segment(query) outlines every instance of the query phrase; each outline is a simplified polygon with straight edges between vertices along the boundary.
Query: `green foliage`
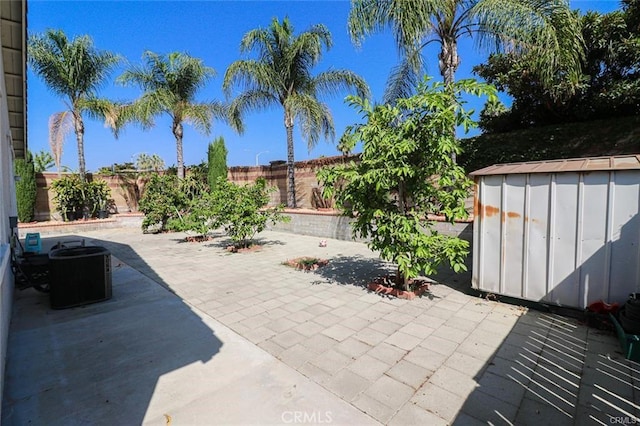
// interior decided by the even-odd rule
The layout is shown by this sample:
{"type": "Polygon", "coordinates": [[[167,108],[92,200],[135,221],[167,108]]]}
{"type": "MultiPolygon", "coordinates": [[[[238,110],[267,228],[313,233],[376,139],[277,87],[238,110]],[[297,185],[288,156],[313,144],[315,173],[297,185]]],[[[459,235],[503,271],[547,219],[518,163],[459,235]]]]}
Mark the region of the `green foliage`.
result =
{"type": "Polygon", "coordinates": [[[16,193],[18,217],[20,222],[29,222],[33,221],[37,192],[34,164],[29,151],[26,159],[16,159],[14,163],[14,174],[20,178],[16,183],[16,193]]]}
{"type": "Polygon", "coordinates": [[[555,82],[551,78],[559,63],[570,66],[564,68],[571,73],[581,60],[581,41],[576,16],[569,10],[569,2],[565,0],[542,1],[538,0],[476,0],[472,1],[452,0],[404,0],[400,1],[352,0],[352,6],[348,19],[348,30],[354,42],[359,43],[368,35],[388,29],[392,31],[402,62],[392,70],[385,93],[385,102],[392,103],[395,99],[412,95],[423,71],[427,52],[425,48],[435,42],[440,48],[437,61],[444,83],[454,82],[454,75],[461,61],[458,51],[458,44],[465,38],[475,38],[478,46],[503,51],[527,52],[534,58],[528,71],[536,74],[545,87],[553,87],[555,82]]]}
{"type": "Polygon", "coordinates": [[[156,228],[160,232],[168,230],[167,226],[172,219],[177,219],[188,204],[187,196],[182,192],[179,179],[174,175],[161,175],[153,174],[147,183],[144,194],[140,200],[139,205],[139,210],[145,214],[142,225],[142,228],[145,232],[156,228]]]}
{"type": "Polygon", "coordinates": [[[61,214],[64,221],[74,219],[77,211],[82,211],[84,195],[82,186],[83,182],[78,174],[72,174],[53,181],[51,185],[51,188],[54,192],[53,200],[57,211],[61,214]]]}
{"type": "Polygon", "coordinates": [[[263,231],[269,223],[291,220],[288,216],[282,216],[283,206],[269,208],[265,207],[269,201],[269,193],[274,191],[274,188],[267,188],[265,179],[258,179],[253,185],[240,185],[230,182],[220,177],[211,196],[211,212],[214,223],[218,226],[222,226],[235,244],[241,247],[248,247],[256,234],[263,231]]]}
{"type": "Polygon", "coordinates": [[[212,229],[220,227],[215,221],[215,217],[213,201],[210,193],[203,191],[200,196],[191,200],[188,205],[185,211],[176,218],[171,219],[168,228],[173,230],[186,231],[193,231],[198,235],[205,236],[212,229]]]}
{"type": "Polygon", "coordinates": [[[219,137],[213,142],[208,145],[208,181],[210,189],[213,191],[218,178],[227,178],[228,171],[227,164],[227,154],[228,154],[223,137],[219,137]]]}
{"type": "Polygon", "coordinates": [[[96,216],[97,212],[107,210],[111,197],[111,190],[107,182],[103,180],[87,182],[84,184],[86,188],[85,193],[85,200],[84,205],[88,207],[92,216],[96,216]]]}
{"type": "Polygon", "coordinates": [[[83,181],[78,174],[72,174],[53,181],[50,188],[54,191],[53,200],[57,211],[61,214],[64,221],[71,220],[86,213],[89,216],[95,216],[98,211],[106,209],[111,199],[111,191],[106,181],[102,180],[96,181],[83,181]]]}
{"type": "Polygon", "coordinates": [[[482,113],[480,127],[486,132],[496,133],[536,126],[640,114],[640,20],[637,13],[639,1],[628,2],[623,10],[605,14],[589,12],[581,18],[581,32],[584,43],[585,58],[577,75],[569,73],[567,65],[558,67],[553,77],[554,84],[549,88],[542,85],[539,76],[529,71],[536,60],[536,56],[526,55],[503,54],[490,56],[487,62],[474,68],[474,72],[513,98],[512,106],[509,110],[497,111],[489,104],[482,113]]]}
{"type": "Polygon", "coordinates": [[[136,169],[143,172],[148,172],[152,171],[157,173],[164,170],[165,166],[164,160],[160,156],[156,154],[151,155],[144,153],[140,153],[137,157],[135,161],[136,169]]]}
{"type": "Polygon", "coordinates": [[[462,109],[461,92],[495,98],[495,91],[490,87],[471,80],[464,80],[448,86],[437,83],[429,85],[426,81],[419,86],[417,95],[404,99],[399,99],[395,105],[372,106],[369,102],[356,97],[348,97],[350,104],[365,116],[367,122],[352,127],[353,136],[364,143],[360,163],[351,163],[321,170],[317,176],[324,186],[324,196],[333,196],[346,215],[356,217],[352,225],[354,235],[368,239],[369,248],[380,252],[382,259],[393,261],[398,267],[397,283],[407,286],[407,280],[422,273],[433,274],[439,265],[446,261],[457,272],[465,269],[464,260],[468,252],[468,243],[457,238],[441,235],[436,232],[427,218],[430,213],[440,213],[450,221],[466,217],[465,203],[471,183],[466,177],[464,170],[452,161],[452,153],[460,153],[460,147],[451,129],[460,126],[467,130],[475,124],[471,118],[472,111],[462,109]],[[342,185],[341,191],[336,191],[337,185],[342,185]]]}
{"type": "Polygon", "coordinates": [[[140,205],[141,210],[145,213],[142,229],[147,230],[151,227],[159,226],[159,230],[191,231],[204,236],[212,229],[223,227],[237,246],[248,247],[256,234],[264,230],[268,223],[274,223],[278,221],[287,221],[291,218],[280,215],[284,207],[266,208],[270,194],[275,188],[267,188],[265,179],[258,179],[254,185],[238,185],[228,181],[223,177],[219,177],[214,190],[209,193],[208,186],[189,174],[182,182],[172,175],[154,176],[150,182],[140,205]]]}
{"type": "Polygon", "coordinates": [[[46,171],[54,166],[55,162],[53,157],[48,151],[42,150],[35,154],[33,159],[34,167],[36,173],[40,173],[46,171]]]}
{"type": "Polygon", "coordinates": [[[197,165],[192,165],[188,167],[188,171],[185,178],[181,184],[182,190],[190,201],[198,198],[209,192],[209,187],[207,178],[208,172],[208,168],[207,163],[203,162],[197,165]]]}
{"type": "Polygon", "coordinates": [[[139,210],[145,214],[142,226],[144,231],[154,230],[159,231],[176,231],[195,230],[203,235],[207,231],[199,232],[206,227],[199,223],[196,212],[201,208],[201,204],[206,201],[209,190],[206,181],[206,166],[204,163],[199,165],[191,166],[184,179],[180,179],[174,174],[150,174],[148,182],[145,186],[145,191],[139,202],[139,210]]]}
{"type": "Polygon", "coordinates": [[[99,168],[97,172],[98,174],[103,175],[111,176],[115,175],[119,175],[123,173],[131,173],[136,171],[136,165],[132,162],[127,162],[123,163],[116,163],[110,166],[104,166],[99,168]]]}

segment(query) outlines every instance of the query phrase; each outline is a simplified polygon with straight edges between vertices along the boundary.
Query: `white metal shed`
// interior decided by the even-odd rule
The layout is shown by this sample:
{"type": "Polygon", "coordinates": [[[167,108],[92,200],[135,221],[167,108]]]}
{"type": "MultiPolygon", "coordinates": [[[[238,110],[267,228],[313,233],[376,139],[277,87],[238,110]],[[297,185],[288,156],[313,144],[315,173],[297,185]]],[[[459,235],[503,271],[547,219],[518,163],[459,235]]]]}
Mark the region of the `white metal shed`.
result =
{"type": "Polygon", "coordinates": [[[610,157],[586,158],[495,165],[473,172],[475,187],[472,287],[485,292],[556,305],[583,309],[596,300],[623,303],[631,292],[640,292],[640,154],[610,157]]]}

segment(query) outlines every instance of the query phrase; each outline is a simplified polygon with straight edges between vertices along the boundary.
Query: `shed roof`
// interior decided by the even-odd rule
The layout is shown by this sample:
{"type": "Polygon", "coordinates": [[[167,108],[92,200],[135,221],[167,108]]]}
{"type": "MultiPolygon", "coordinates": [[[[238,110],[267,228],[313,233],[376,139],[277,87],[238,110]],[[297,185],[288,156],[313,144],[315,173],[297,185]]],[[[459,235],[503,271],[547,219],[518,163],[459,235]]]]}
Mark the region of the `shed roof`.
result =
{"type": "Polygon", "coordinates": [[[606,171],[615,170],[640,170],[640,154],[634,154],[630,155],[625,155],[602,157],[578,158],[569,159],[549,160],[517,163],[497,164],[472,172],[470,176],[477,176],[507,174],[553,173],[574,172],[606,171]]]}

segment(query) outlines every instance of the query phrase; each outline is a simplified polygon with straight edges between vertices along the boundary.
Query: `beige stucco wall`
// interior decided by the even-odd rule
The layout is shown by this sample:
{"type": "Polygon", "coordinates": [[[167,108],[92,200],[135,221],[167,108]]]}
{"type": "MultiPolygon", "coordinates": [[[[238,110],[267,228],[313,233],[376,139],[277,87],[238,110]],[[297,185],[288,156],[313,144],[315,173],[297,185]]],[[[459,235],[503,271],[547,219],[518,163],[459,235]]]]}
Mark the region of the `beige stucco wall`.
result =
{"type": "MultiPolygon", "coordinates": [[[[327,157],[295,163],[296,194],[299,208],[315,208],[319,207],[314,199],[314,190],[319,190],[320,186],[316,174],[320,168],[338,164],[358,158],[354,156],[350,157],[337,156],[333,157],[327,157]]],[[[238,166],[229,168],[228,179],[236,183],[251,183],[260,177],[266,178],[268,184],[277,189],[271,195],[270,205],[286,204],[287,198],[287,168],[285,163],[271,166],[238,166]]],[[[127,179],[120,176],[113,176],[94,174],[88,174],[89,178],[95,180],[104,179],[109,184],[117,213],[138,212],[136,190],[140,195],[143,191],[145,179],[141,177],[127,179]]],[[[36,221],[61,220],[60,216],[55,210],[55,205],[53,201],[53,192],[49,190],[51,183],[61,176],[68,175],[68,173],[46,172],[36,174],[37,190],[35,217],[36,221]]]]}
{"type": "MultiPolygon", "coordinates": [[[[88,179],[99,180],[106,180],[111,190],[111,196],[114,201],[116,211],[111,213],[121,213],[136,212],[138,209],[136,191],[142,191],[144,184],[144,179],[140,177],[125,178],[120,176],[112,176],[93,174],[88,174],[88,179]]],[[[49,190],[51,183],[55,180],[62,176],[68,175],[70,173],[45,172],[36,174],[37,190],[37,194],[35,212],[35,218],[38,222],[52,219],[57,220],[61,219],[59,214],[55,210],[55,205],[53,201],[53,191],[49,190]]]]}
{"type": "MultiPolygon", "coordinates": [[[[317,178],[317,172],[323,167],[336,165],[353,160],[357,160],[358,156],[336,156],[332,157],[325,157],[312,160],[297,162],[295,164],[296,199],[298,207],[303,208],[316,208],[321,206],[316,205],[313,194],[315,189],[318,190],[321,188],[317,178]]],[[[250,183],[261,177],[265,178],[268,184],[278,189],[271,196],[271,205],[283,204],[287,205],[287,168],[286,164],[279,164],[268,166],[244,166],[230,167],[228,175],[230,181],[238,183],[250,183]]]]}

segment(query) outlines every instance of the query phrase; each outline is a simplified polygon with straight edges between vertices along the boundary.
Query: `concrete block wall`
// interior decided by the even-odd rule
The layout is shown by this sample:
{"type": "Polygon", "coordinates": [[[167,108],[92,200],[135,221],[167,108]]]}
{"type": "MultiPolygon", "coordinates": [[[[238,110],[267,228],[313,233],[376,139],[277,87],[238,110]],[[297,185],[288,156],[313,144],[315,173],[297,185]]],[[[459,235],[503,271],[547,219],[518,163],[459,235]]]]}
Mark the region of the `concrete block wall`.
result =
{"type": "MultiPolygon", "coordinates": [[[[322,212],[299,210],[294,210],[286,209],[285,214],[291,218],[291,222],[272,225],[267,229],[282,232],[288,232],[297,234],[315,236],[321,238],[331,238],[350,241],[365,241],[364,239],[352,237],[351,226],[353,219],[340,215],[336,212],[322,212]]],[[[473,236],[472,221],[458,222],[453,224],[443,221],[439,218],[433,217],[433,229],[442,234],[447,235],[456,236],[471,242],[473,236]]]]}

